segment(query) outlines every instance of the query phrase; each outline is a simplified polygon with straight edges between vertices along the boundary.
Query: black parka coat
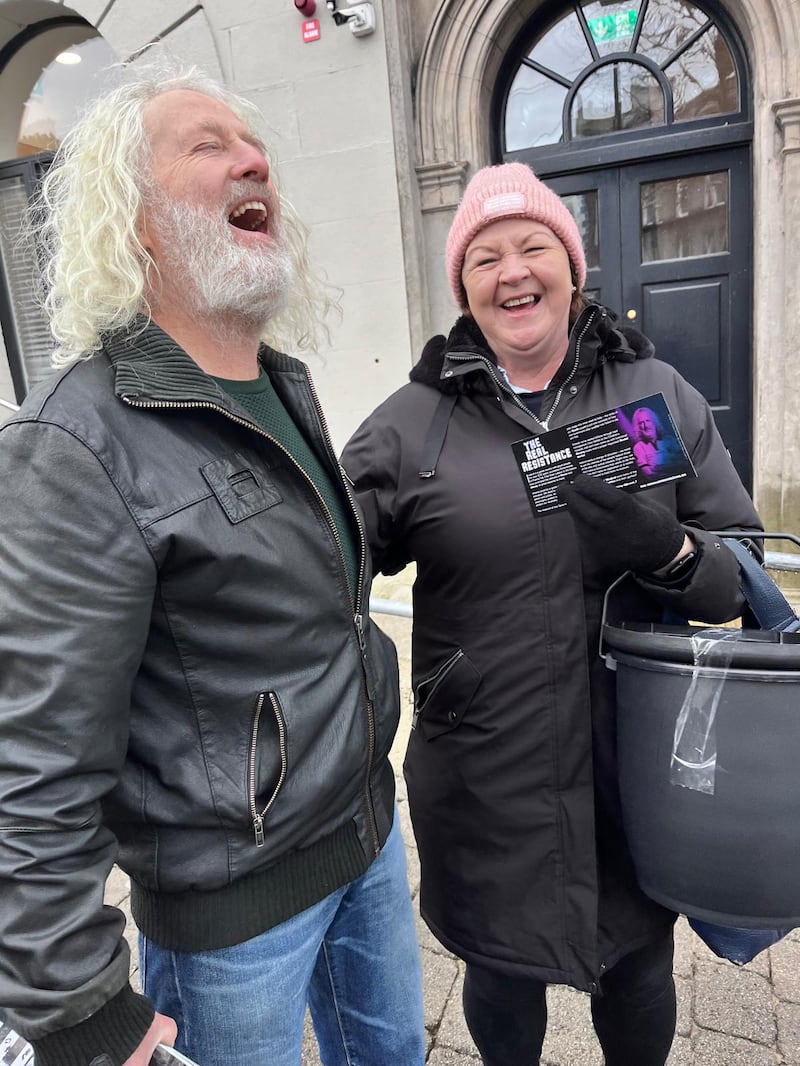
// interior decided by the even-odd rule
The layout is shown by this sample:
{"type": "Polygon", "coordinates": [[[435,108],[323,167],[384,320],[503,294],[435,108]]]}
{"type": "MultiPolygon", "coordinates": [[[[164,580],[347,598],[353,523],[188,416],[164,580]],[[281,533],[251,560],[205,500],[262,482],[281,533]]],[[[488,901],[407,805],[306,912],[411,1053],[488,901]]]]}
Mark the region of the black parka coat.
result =
{"type": "Polygon", "coordinates": [[[616,329],[609,311],[591,304],[575,323],[564,362],[546,391],[539,420],[532,415],[509,389],[481,332],[470,318],[459,319],[449,337],[430,340],[408,383],[379,407],[357,431],[343,453],[343,464],[362,505],[376,568],[390,574],[415,561],[412,673],[416,716],[404,766],[420,859],[422,915],[440,942],[467,961],[594,992],[604,971],[623,955],[659,935],[676,917],[646,898],[637,887],[622,832],[616,774],[613,676],[597,653],[603,594],[614,577],[581,553],[572,520],[565,511],[534,518],[511,447],[512,442],[659,392],[665,396],[699,476],[648,489],[648,497],[668,506],[692,531],[700,556],[692,575],[676,586],[640,579],[634,584],[637,616],[660,617],[665,604],[697,619],[716,623],[739,615],[742,605],[737,562],[720,541],[699,529],[760,528],[758,516],[730,461],[706,402],[671,366],[652,358],[653,346],[635,331],[616,329]],[[429,465],[431,425],[442,395],[455,394],[434,476],[419,475],[429,465]]]}

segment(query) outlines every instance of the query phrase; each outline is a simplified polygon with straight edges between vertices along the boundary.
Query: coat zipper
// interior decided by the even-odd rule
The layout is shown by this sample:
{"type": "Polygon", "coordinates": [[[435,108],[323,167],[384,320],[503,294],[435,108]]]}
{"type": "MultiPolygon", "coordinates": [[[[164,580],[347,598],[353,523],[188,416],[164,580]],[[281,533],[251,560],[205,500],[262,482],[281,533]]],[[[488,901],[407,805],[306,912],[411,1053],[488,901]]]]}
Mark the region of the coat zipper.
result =
{"type": "MultiPolygon", "coordinates": [[[[354,616],[354,623],[362,659],[362,677],[367,718],[367,734],[368,740],[367,763],[364,785],[364,799],[373,841],[373,850],[376,857],[380,851],[380,840],[370,786],[370,782],[375,750],[375,716],[374,707],[370,694],[367,664],[367,655],[363,608],[363,587],[367,547],[366,534],[347,478],[343,476],[341,467],[330,445],[330,435],[325,416],[308,369],[304,367],[309,391],[312,397],[323,432],[323,440],[330,459],[339,472],[359,533],[360,542],[359,565],[354,616]]],[[[341,555],[344,562],[343,552],[339,541],[341,555]]]]}
{"type": "MultiPolygon", "coordinates": [[[[373,849],[376,856],[380,851],[380,841],[370,788],[370,779],[375,747],[374,708],[369,693],[366,663],[366,645],[362,610],[366,552],[366,535],[346,478],[342,477],[340,465],[331,448],[327,423],[308,369],[304,367],[308,388],[323,431],[323,440],[327,453],[339,475],[339,480],[344,486],[359,532],[360,543],[359,568],[353,605],[353,622],[361,653],[362,679],[367,719],[368,753],[364,787],[364,798],[373,840],[373,849]]],[[[311,479],[285,447],[254,423],[240,417],[217,404],[206,401],[144,401],[123,394],[121,399],[130,406],[143,409],[203,409],[215,411],[231,421],[259,434],[282,452],[302,476],[319,502],[338,550],[346,587],[348,583],[342,543],[327,505],[311,479]]]]}
{"type": "Polygon", "coordinates": [[[263,825],[264,819],[274,802],[286,778],[288,763],[285,722],[276,696],[272,693],[260,693],[258,699],[252,725],[250,746],[248,756],[248,796],[255,838],[256,848],[264,845],[264,832],[263,825]],[[281,768],[278,782],[263,810],[259,813],[256,807],[256,792],[255,769],[258,734],[262,710],[268,698],[278,725],[281,768]]]}
{"type": "Polygon", "coordinates": [[[582,341],[586,333],[594,320],[595,312],[592,312],[580,333],[576,341],[575,354],[573,365],[569,374],[559,387],[554,401],[548,413],[547,419],[542,422],[546,431],[549,427],[549,423],[554,413],[560,402],[564,390],[576,375],[580,362],[580,350],[582,341]]]}
{"type": "MultiPolygon", "coordinates": [[[[532,412],[519,400],[518,396],[504,379],[496,373],[497,366],[484,356],[471,353],[447,353],[446,359],[465,362],[479,360],[485,364],[493,380],[514,402],[516,406],[523,410],[530,416],[532,412]]],[[[593,311],[587,320],[576,341],[575,354],[572,367],[567,377],[560,385],[546,419],[536,418],[547,432],[549,424],[556,409],[559,405],[564,390],[576,375],[580,362],[580,349],[583,338],[594,320],[595,312],[593,311]]]]}
{"type": "Polygon", "coordinates": [[[417,697],[424,685],[431,685],[430,689],[425,696],[424,700],[419,700],[412,717],[412,728],[416,728],[421,714],[445,679],[464,655],[463,650],[459,648],[435,673],[427,678],[423,679],[417,687],[417,697]]]}

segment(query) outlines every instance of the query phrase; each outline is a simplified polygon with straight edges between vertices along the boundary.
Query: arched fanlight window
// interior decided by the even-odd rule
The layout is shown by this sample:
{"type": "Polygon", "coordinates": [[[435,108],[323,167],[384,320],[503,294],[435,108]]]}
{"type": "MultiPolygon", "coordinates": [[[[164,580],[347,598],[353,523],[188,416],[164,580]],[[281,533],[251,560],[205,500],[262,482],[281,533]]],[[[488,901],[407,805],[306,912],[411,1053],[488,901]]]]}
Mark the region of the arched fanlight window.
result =
{"type": "Polygon", "coordinates": [[[504,107],[504,150],[508,152],[545,145],[729,115],[741,111],[740,83],[731,49],[719,26],[699,5],[685,0],[584,0],[565,7],[526,52],[512,76],[504,107]]]}

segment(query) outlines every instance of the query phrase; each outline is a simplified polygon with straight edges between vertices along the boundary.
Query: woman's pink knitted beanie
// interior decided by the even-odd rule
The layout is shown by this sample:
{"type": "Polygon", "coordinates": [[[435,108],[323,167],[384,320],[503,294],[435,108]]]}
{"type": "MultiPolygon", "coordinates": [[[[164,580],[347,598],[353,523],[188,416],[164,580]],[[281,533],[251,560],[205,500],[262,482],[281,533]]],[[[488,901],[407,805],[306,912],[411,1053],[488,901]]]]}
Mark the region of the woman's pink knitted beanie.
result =
{"type": "Polygon", "coordinates": [[[528,166],[518,163],[483,167],[470,180],[454,217],[446,243],[445,260],[450,285],[458,306],[466,310],[467,301],[461,278],[465,253],[471,241],[481,229],[501,219],[522,218],[540,222],[548,226],[564,245],[573,268],[578,289],[582,290],[586,279],[586,260],[580,233],[570,212],[555,193],[539,180],[528,166]]]}

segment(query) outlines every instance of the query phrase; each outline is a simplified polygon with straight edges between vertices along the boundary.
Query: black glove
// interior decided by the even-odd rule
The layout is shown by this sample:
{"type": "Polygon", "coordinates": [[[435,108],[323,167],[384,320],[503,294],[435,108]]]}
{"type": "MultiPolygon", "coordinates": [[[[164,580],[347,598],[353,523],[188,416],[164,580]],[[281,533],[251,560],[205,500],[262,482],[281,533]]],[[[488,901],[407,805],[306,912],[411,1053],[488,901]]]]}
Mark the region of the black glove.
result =
{"type": "Polygon", "coordinates": [[[579,473],[572,482],[560,486],[557,491],[558,498],[565,504],[575,524],[583,552],[606,568],[619,573],[629,570],[644,574],[650,574],[664,567],[674,559],[684,542],[685,530],[669,510],[661,505],[627,493],[599,479],[579,473]]]}

